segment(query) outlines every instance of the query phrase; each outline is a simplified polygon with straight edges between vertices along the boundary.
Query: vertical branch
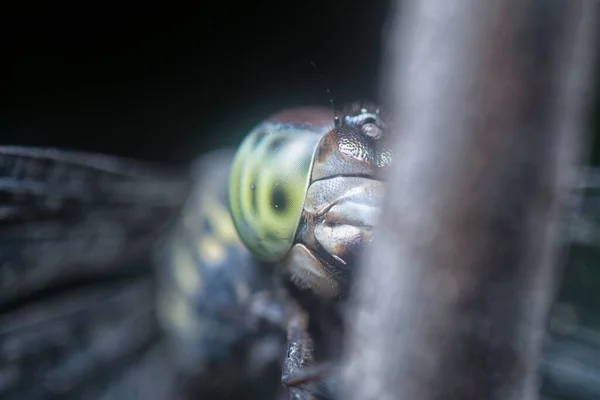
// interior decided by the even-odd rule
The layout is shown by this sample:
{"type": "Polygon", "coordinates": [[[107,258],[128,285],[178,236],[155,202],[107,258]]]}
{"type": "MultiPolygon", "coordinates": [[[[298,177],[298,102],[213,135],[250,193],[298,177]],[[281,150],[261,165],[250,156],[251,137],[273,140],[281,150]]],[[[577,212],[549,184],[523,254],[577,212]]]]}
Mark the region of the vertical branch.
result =
{"type": "Polygon", "coordinates": [[[349,324],[348,357],[342,381],[343,399],[358,400],[416,399],[425,400],[537,399],[537,370],[547,312],[552,298],[559,239],[560,209],[580,154],[590,83],[596,6],[593,0],[415,0],[404,2],[391,31],[385,89],[396,130],[392,138],[394,161],[378,234],[359,274],[349,324]]]}

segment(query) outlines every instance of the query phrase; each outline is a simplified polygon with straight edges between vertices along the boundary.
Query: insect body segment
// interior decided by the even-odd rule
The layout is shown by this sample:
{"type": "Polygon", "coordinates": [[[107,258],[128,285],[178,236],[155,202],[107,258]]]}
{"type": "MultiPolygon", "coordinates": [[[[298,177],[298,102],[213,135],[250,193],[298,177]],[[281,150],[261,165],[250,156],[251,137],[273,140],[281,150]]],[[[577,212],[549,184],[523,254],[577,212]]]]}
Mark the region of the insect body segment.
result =
{"type": "Polygon", "coordinates": [[[178,224],[160,253],[159,286],[159,319],[169,338],[178,368],[188,375],[206,377],[215,374],[227,376],[230,383],[248,374],[247,366],[257,371],[276,364],[283,341],[282,334],[265,325],[251,312],[257,300],[263,300],[263,294],[271,290],[270,270],[255,260],[237,236],[227,205],[227,179],[233,152],[219,151],[203,157],[197,169],[196,184],[183,210],[178,224]]]}
{"type": "Polygon", "coordinates": [[[354,259],[366,244],[370,243],[373,228],[379,215],[379,211],[384,192],[384,184],[379,178],[380,169],[386,167],[391,161],[391,151],[382,144],[386,127],[379,115],[379,110],[373,107],[350,108],[336,127],[327,133],[320,142],[314,162],[310,183],[304,203],[300,227],[294,245],[286,263],[292,275],[292,279],[301,287],[308,287],[323,295],[330,296],[343,295],[351,275],[354,259]]]}
{"type": "Polygon", "coordinates": [[[301,109],[278,114],[256,127],[242,143],[235,157],[230,178],[230,204],[233,221],[242,240],[257,257],[266,261],[280,261],[289,250],[293,242],[300,218],[317,146],[321,138],[332,126],[331,112],[318,109],[314,111],[301,109]],[[319,118],[324,114],[329,118],[319,118]]]}

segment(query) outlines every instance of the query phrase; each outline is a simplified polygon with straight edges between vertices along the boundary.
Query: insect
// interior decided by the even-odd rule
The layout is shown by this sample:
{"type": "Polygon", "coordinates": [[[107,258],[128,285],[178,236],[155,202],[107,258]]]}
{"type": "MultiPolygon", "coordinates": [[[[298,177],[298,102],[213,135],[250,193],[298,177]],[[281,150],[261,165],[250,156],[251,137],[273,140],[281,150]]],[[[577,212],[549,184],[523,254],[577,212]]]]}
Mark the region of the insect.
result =
{"type": "MultiPolygon", "coordinates": [[[[387,166],[391,159],[390,151],[377,145],[385,128],[376,108],[356,107],[340,120],[334,120],[330,110],[313,108],[289,110],[275,115],[254,129],[241,145],[229,169],[230,156],[221,151],[203,164],[215,167],[224,159],[221,169],[200,167],[202,187],[193,190],[174,234],[165,248],[164,274],[159,277],[160,296],[166,300],[158,302],[166,308],[158,313],[171,336],[184,345],[176,352],[183,363],[181,370],[196,369],[208,361],[217,363],[232,359],[231,352],[242,339],[258,337],[248,348],[254,349],[261,342],[271,338],[274,351],[270,361],[280,361],[286,344],[278,342],[277,327],[271,336],[254,328],[262,319],[279,328],[279,339],[286,338],[282,334],[286,328],[291,339],[286,354],[297,354],[299,358],[287,357],[283,364],[284,384],[294,387],[295,396],[312,397],[299,382],[307,379],[306,374],[312,375],[315,380],[323,374],[324,367],[300,368],[313,359],[306,310],[314,316],[315,308],[300,304],[307,293],[291,295],[287,277],[301,289],[311,289],[325,299],[343,298],[348,286],[353,259],[370,238],[384,184],[377,178],[378,170],[387,166]],[[214,194],[228,188],[227,197],[216,198],[214,194]]],[[[244,365],[238,359],[234,368],[229,363],[225,371],[216,375],[235,375],[232,370],[244,365]]],[[[260,369],[254,357],[249,363],[250,370],[260,369]]],[[[242,366],[240,376],[248,375],[242,366]]]]}
{"type": "MultiPolygon", "coordinates": [[[[45,149],[0,147],[0,189],[3,193],[0,258],[0,397],[9,399],[68,398],[148,399],[197,398],[281,398],[281,379],[289,388],[292,399],[335,398],[337,361],[342,351],[344,299],[350,290],[356,258],[371,240],[385,186],[379,175],[393,160],[384,140],[389,123],[373,104],[348,107],[338,120],[329,109],[303,108],[278,113],[251,131],[238,150],[220,150],[203,156],[188,172],[166,171],[138,162],[111,157],[45,149]]],[[[551,389],[564,396],[564,380],[551,372],[571,357],[555,345],[550,353],[551,389]]],[[[575,232],[571,235],[594,245],[595,237],[575,232]]],[[[598,367],[588,361],[587,370],[598,367]]]]}
{"type": "Polygon", "coordinates": [[[184,377],[184,382],[194,382],[198,388],[192,391],[196,396],[200,393],[208,398],[237,398],[235,390],[239,387],[245,398],[272,398],[279,379],[279,359],[286,340],[280,327],[286,317],[282,302],[276,299],[277,294],[272,275],[272,267],[253,258],[237,236],[227,205],[227,183],[233,152],[225,150],[208,154],[195,166],[193,174],[198,185],[194,186],[175,226],[166,241],[157,251],[158,279],[158,316],[167,335],[168,344],[177,368],[184,377]],[[266,375],[272,377],[272,384],[265,389],[260,386],[266,375]],[[256,388],[256,393],[251,396],[249,387],[256,388]]]}
{"type": "MultiPolygon", "coordinates": [[[[288,320],[288,355],[284,363],[283,380],[286,385],[296,387],[323,374],[323,366],[316,365],[311,368],[304,368],[312,359],[308,318],[319,320],[320,330],[326,337],[342,328],[336,300],[346,297],[356,258],[371,239],[384,189],[380,174],[391,162],[391,152],[384,144],[386,125],[378,108],[371,105],[355,105],[345,111],[341,119],[334,118],[329,110],[292,110],[277,115],[251,132],[241,145],[234,160],[230,180],[230,205],[232,217],[241,239],[257,258],[267,261],[278,261],[283,275],[300,289],[309,289],[318,295],[318,299],[307,299],[319,305],[309,305],[297,298],[302,308],[310,310],[308,317],[296,309],[288,320]],[[337,326],[322,327],[336,320],[337,326]]],[[[323,339],[328,343],[324,347],[333,354],[334,343],[340,341],[323,339]]],[[[311,395],[301,393],[302,389],[296,388],[296,396],[311,395]]],[[[303,298],[311,296],[305,292],[295,296],[303,298]]]]}

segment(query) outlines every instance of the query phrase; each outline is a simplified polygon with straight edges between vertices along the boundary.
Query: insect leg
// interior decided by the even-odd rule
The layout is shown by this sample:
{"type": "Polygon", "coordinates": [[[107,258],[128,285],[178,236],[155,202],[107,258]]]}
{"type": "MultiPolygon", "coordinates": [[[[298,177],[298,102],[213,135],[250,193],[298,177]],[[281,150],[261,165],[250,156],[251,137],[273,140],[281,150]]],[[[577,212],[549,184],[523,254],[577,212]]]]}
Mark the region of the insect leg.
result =
{"type": "Polygon", "coordinates": [[[328,364],[318,364],[307,367],[307,363],[312,359],[312,340],[307,329],[308,323],[308,319],[307,315],[298,309],[294,309],[290,315],[287,328],[288,342],[286,356],[283,364],[282,379],[282,384],[290,389],[290,399],[297,400],[315,400],[316,397],[312,388],[306,386],[311,383],[315,383],[324,379],[331,372],[331,366],[328,364]]]}

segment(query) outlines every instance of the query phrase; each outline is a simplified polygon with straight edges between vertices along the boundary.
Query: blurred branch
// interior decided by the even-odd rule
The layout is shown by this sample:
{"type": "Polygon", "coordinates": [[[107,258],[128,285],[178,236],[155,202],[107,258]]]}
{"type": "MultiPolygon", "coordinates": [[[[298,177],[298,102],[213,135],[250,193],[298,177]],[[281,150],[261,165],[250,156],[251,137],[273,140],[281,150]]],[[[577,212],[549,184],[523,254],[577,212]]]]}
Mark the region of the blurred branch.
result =
{"type": "Polygon", "coordinates": [[[537,373],[546,317],[554,291],[562,204],[568,187],[574,184],[586,120],[593,55],[596,2],[589,0],[422,0],[404,2],[398,7],[390,36],[384,86],[396,132],[392,138],[394,161],[378,234],[359,274],[349,326],[348,358],[343,378],[343,399],[421,399],[537,399],[537,373]]]}

